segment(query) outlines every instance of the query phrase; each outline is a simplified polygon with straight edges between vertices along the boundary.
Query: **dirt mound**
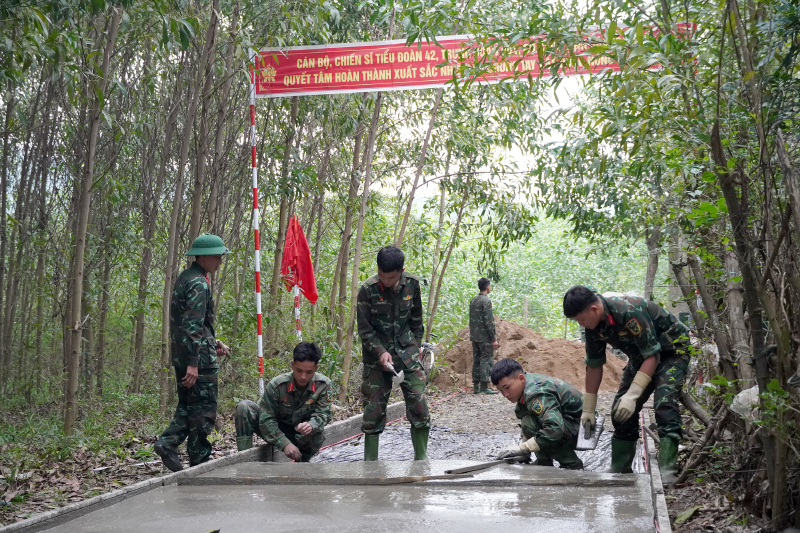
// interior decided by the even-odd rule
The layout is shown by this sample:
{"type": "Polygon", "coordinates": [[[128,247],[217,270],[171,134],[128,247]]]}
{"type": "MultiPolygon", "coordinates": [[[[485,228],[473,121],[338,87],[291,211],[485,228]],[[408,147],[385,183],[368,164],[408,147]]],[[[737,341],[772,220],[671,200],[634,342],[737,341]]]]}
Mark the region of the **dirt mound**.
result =
{"type": "MultiPolygon", "coordinates": [[[[585,366],[584,362],[585,350],[582,343],[563,339],[546,339],[539,333],[515,323],[495,317],[496,331],[500,346],[495,352],[495,361],[504,358],[518,359],[526,371],[552,376],[572,384],[580,390],[584,389],[585,366]]],[[[439,388],[462,387],[472,387],[472,345],[469,339],[469,328],[465,328],[459,332],[459,340],[443,357],[445,365],[433,383],[439,388]]],[[[620,380],[625,363],[612,355],[608,355],[599,391],[616,391],[620,380]]]]}

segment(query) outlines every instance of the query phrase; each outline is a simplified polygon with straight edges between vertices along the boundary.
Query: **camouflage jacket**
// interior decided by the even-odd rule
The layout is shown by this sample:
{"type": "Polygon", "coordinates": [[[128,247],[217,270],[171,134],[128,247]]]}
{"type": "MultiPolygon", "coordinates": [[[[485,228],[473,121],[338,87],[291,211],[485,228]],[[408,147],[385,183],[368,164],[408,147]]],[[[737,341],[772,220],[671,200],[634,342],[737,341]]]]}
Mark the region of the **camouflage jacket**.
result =
{"type": "Polygon", "coordinates": [[[583,406],[583,400],[581,392],[572,385],[557,378],[533,373],[525,373],[526,384],[522,395],[516,405],[515,414],[521,421],[527,416],[533,417],[534,421],[532,428],[522,427],[533,433],[540,448],[554,445],[560,442],[564,437],[566,431],[570,435],[577,435],[583,406]]]}
{"type": "Polygon", "coordinates": [[[333,416],[331,406],[333,395],[330,379],[319,373],[315,373],[314,377],[305,388],[301,390],[296,387],[292,371],[275,377],[269,382],[259,403],[260,413],[258,422],[261,433],[267,442],[272,444],[282,450],[290,441],[280,429],[279,424],[295,427],[302,422],[309,422],[313,429],[312,434],[323,431],[325,426],[330,422],[333,416]]]}
{"type": "Polygon", "coordinates": [[[201,369],[218,368],[216,353],[216,343],[214,327],[214,302],[209,283],[203,268],[196,262],[180,273],[173,288],[170,306],[170,333],[172,365],[179,368],[195,366],[201,369]]]}
{"type": "Polygon", "coordinates": [[[384,351],[396,355],[407,365],[418,358],[419,350],[424,332],[422,304],[419,279],[415,275],[402,273],[396,292],[383,286],[376,275],[365,281],[359,289],[357,301],[357,313],[358,333],[362,342],[364,363],[376,362],[384,351]]]}
{"type": "Polygon", "coordinates": [[[664,353],[684,350],[688,343],[688,328],[673,315],[654,302],[635,296],[629,296],[618,293],[608,293],[599,296],[605,308],[606,320],[593,329],[587,329],[585,333],[586,341],[586,365],[590,367],[601,367],[606,361],[606,346],[610,345],[625,352],[634,368],[638,368],[645,359],[664,353]]]}
{"type": "Polygon", "coordinates": [[[470,301],[469,314],[470,340],[476,342],[494,342],[496,339],[495,324],[494,322],[491,299],[485,294],[480,293],[470,301]]]}

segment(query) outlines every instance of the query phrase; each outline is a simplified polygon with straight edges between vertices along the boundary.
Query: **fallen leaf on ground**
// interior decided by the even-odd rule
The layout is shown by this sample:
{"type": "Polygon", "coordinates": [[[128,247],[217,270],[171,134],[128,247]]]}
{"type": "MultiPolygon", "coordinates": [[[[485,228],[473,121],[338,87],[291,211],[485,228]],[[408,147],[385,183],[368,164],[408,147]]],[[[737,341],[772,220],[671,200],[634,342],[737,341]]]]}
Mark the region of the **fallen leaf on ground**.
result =
{"type": "Polygon", "coordinates": [[[678,525],[682,524],[692,517],[694,513],[703,507],[703,505],[699,505],[688,509],[680,513],[675,519],[673,523],[674,525],[678,525]]]}

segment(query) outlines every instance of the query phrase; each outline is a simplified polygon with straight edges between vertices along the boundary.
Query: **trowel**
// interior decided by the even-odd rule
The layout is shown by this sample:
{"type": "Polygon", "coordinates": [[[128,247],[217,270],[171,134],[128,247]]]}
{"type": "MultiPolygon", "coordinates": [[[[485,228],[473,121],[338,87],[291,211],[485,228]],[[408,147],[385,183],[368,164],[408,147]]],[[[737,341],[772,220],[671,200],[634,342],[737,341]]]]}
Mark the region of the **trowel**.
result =
{"type": "Polygon", "coordinates": [[[386,368],[394,374],[392,378],[393,384],[397,385],[401,384],[404,380],[404,371],[401,370],[399,373],[394,369],[393,364],[389,361],[386,368]]]}
{"type": "Polygon", "coordinates": [[[589,433],[588,428],[580,427],[578,433],[578,438],[576,450],[594,450],[598,443],[600,436],[603,432],[604,416],[600,415],[596,417],[595,430],[589,433]]]}

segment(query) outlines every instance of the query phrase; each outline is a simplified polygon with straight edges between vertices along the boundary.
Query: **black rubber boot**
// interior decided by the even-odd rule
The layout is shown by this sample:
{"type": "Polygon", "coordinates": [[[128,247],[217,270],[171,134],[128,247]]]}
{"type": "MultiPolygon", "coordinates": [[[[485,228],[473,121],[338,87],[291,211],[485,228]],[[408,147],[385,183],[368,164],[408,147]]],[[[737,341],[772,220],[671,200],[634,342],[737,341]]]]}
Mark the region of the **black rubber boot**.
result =
{"type": "Polygon", "coordinates": [[[661,472],[662,484],[667,485],[674,483],[677,478],[677,460],[679,439],[670,436],[665,436],[660,439],[658,463],[661,472]]]}
{"type": "Polygon", "coordinates": [[[237,446],[237,451],[243,451],[248,450],[252,448],[253,440],[252,434],[251,436],[244,436],[236,438],[237,446]]]}
{"type": "Polygon", "coordinates": [[[632,473],[632,464],[636,451],[636,441],[626,441],[614,437],[611,441],[611,467],[610,472],[615,473],[632,473]]]}
{"type": "Polygon", "coordinates": [[[491,395],[498,394],[498,392],[491,389],[488,384],[487,382],[480,382],[480,386],[479,393],[482,394],[487,394],[491,395]]]}
{"type": "Polygon", "coordinates": [[[378,457],[379,444],[380,434],[366,434],[364,440],[364,461],[377,461],[378,457]]]}
{"type": "Polygon", "coordinates": [[[180,458],[177,452],[167,447],[166,444],[159,440],[154,446],[154,452],[160,456],[164,465],[173,472],[181,471],[183,468],[180,458]]]}
{"type": "Polygon", "coordinates": [[[473,389],[473,394],[480,394],[480,383],[478,382],[474,382],[473,389]]]}
{"type": "Polygon", "coordinates": [[[420,428],[415,428],[411,427],[411,437],[414,450],[414,460],[427,460],[427,450],[430,427],[420,428]]]}

